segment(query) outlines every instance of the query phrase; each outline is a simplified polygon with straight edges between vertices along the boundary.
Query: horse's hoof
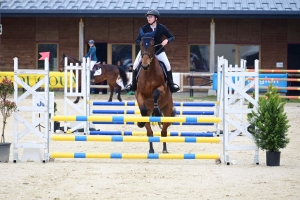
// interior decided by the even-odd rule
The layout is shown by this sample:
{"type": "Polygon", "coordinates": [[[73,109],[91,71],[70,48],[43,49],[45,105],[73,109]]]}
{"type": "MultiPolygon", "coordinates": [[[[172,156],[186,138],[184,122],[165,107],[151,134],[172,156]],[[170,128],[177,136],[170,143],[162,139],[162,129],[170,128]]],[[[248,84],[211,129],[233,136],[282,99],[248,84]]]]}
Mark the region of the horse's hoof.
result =
{"type": "Polygon", "coordinates": [[[149,153],[155,153],[154,150],[149,150],[149,153]]]}
{"type": "Polygon", "coordinates": [[[108,100],[108,102],[112,102],[112,100],[108,100]]]}
{"type": "Polygon", "coordinates": [[[121,102],[122,102],[122,99],[120,98],[116,98],[121,102]]]}
{"type": "Polygon", "coordinates": [[[164,151],[162,153],[166,154],[170,153],[166,150],[162,150],[164,151]]]}
{"type": "Polygon", "coordinates": [[[75,104],[76,104],[79,102],[77,101],[72,102],[75,104]]]}
{"type": "Polygon", "coordinates": [[[137,125],[139,128],[143,128],[145,126],[145,122],[138,122],[137,125]]]}

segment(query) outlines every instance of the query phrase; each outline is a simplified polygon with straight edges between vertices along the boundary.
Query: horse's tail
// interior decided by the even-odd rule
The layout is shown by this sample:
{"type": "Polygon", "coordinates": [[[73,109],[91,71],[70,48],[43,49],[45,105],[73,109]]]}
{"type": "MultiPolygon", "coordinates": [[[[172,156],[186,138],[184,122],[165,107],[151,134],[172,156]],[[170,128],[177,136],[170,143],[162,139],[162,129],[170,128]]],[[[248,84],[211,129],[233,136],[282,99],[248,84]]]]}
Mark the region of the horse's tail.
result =
{"type": "Polygon", "coordinates": [[[128,79],[125,71],[122,67],[118,66],[116,67],[118,67],[120,76],[123,82],[123,85],[126,86],[128,82],[128,79]]]}

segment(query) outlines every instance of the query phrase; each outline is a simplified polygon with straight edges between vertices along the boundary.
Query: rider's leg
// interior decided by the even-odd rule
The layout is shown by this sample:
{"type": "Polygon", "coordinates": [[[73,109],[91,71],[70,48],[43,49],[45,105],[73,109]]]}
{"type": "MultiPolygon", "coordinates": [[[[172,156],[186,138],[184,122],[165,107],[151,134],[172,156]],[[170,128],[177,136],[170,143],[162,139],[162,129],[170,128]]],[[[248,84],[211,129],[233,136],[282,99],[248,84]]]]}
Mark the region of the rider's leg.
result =
{"type": "Polygon", "coordinates": [[[176,85],[173,81],[172,71],[170,63],[165,53],[166,52],[163,52],[158,55],[156,55],[156,58],[160,61],[164,63],[167,69],[167,79],[168,85],[170,89],[171,92],[174,93],[179,91],[180,89],[180,88],[177,84],[176,85]]]}
{"type": "Polygon", "coordinates": [[[90,82],[92,82],[93,84],[94,80],[94,76],[93,76],[95,72],[94,72],[93,68],[96,63],[96,61],[90,61],[90,67],[89,65],[90,71],[90,82]]]}
{"type": "Polygon", "coordinates": [[[132,77],[132,83],[127,86],[126,85],[126,89],[129,93],[129,91],[136,91],[137,87],[137,79],[136,81],[137,72],[138,68],[137,70],[139,64],[141,60],[141,52],[139,52],[136,58],[133,66],[132,77]]]}

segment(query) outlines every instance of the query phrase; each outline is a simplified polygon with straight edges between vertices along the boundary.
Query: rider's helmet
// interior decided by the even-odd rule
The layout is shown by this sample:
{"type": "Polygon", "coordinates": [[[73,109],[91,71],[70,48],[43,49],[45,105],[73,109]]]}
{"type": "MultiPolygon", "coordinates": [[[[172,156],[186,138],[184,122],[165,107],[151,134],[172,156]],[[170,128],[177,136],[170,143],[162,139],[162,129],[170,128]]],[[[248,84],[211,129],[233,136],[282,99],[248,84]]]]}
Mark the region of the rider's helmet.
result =
{"type": "Polygon", "coordinates": [[[160,16],[160,14],[157,10],[153,9],[151,10],[149,10],[145,15],[145,16],[152,15],[156,16],[158,20],[160,16]]]}
{"type": "Polygon", "coordinates": [[[94,40],[89,40],[88,44],[94,44],[95,43],[94,40]]]}

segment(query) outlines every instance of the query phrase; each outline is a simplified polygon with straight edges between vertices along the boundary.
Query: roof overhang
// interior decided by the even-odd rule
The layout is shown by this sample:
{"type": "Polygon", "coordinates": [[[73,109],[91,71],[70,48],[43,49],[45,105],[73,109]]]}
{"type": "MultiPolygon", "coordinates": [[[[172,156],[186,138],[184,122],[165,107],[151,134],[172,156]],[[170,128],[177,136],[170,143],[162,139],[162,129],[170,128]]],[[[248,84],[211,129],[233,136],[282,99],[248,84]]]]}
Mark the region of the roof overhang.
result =
{"type": "MultiPolygon", "coordinates": [[[[143,17],[146,11],[147,10],[133,10],[115,9],[111,10],[105,9],[86,9],[82,10],[78,9],[0,9],[0,16],[3,17],[143,17]]],[[[190,18],[300,18],[300,11],[268,11],[246,10],[161,10],[160,12],[163,17],[190,18]]]]}

